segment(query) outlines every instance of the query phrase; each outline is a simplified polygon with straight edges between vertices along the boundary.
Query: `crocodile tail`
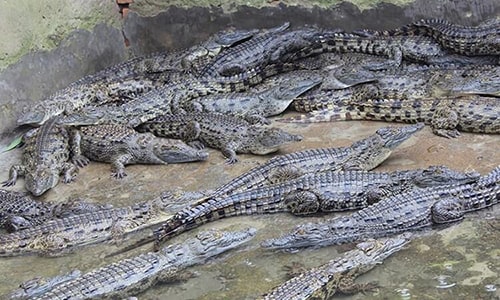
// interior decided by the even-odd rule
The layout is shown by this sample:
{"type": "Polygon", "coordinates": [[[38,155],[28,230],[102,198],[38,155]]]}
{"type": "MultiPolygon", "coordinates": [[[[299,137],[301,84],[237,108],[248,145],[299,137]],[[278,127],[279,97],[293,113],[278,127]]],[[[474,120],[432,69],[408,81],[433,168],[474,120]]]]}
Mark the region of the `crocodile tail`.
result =
{"type": "Polygon", "coordinates": [[[361,110],[348,109],[343,107],[337,107],[339,108],[313,111],[309,113],[291,117],[289,118],[285,118],[277,119],[277,121],[287,123],[308,123],[331,122],[339,121],[358,120],[363,120],[365,116],[361,110]]]}

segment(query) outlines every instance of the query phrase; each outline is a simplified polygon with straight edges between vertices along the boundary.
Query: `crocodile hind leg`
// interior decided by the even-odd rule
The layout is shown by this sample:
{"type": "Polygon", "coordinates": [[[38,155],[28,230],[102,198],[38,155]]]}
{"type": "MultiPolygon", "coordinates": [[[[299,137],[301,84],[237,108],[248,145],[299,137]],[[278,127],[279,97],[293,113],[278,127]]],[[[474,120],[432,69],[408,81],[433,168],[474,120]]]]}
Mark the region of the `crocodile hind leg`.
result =
{"type": "Polygon", "coordinates": [[[437,224],[441,224],[453,222],[463,219],[464,215],[464,211],[461,202],[456,198],[446,198],[436,202],[432,207],[431,211],[432,215],[432,220],[437,224]]]}
{"type": "Polygon", "coordinates": [[[14,165],[10,168],[9,175],[9,179],[3,182],[2,181],[2,186],[6,187],[8,186],[12,186],[16,184],[18,176],[24,176],[26,169],[23,165],[14,165]]]}
{"type": "Polygon", "coordinates": [[[458,115],[452,108],[446,107],[438,108],[433,115],[430,124],[432,128],[433,133],[439,136],[442,136],[448,138],[454,138],[459,136],[460,132],[456,128],[458,124],[458,115]]]}
{"type": "Polygon", "coordinates": [[[292,192],[286,195],[283,202],[285,206],[292,214],[297,215],[307,215],[315,213],[319,211],[320,204],[317,195],[312,192],[308,191],[302,191],[298,192],[292,192]]]}
{"type": "Polygon", "coordinates": [[[78,130],[74,129],[71,129],[70,134],[70,144],[71,156],[72,156],[71,160],[75,165],[79,167],[83,167],[89,164],[90,160],[81,153],[80,142],[81,144],[81,134],[78,130]]]}

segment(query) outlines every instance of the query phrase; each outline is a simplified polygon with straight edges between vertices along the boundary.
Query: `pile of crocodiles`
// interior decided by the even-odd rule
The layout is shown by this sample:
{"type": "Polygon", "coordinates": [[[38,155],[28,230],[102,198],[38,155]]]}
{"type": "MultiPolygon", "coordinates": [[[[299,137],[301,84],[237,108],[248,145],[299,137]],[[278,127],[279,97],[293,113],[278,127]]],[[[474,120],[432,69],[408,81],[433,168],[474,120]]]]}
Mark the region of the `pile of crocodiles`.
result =
{"type": "Polygon", "coordinates": [[[438,136],[457,139],[461,132],[500,134],[500,20],[490,20],[472,28],[434,19],[425,19],[388,31],[360,30],[349,32],[308,27],[291,29],[289,23],[267,29],[221,31],[203,43],[184,50],[134,58],[83,78],[26,109],[18,119],[18,125],[31,128],[22,137],[22,161],[12,166],[3,186],[14,186],[19,176],[24,176],[26,194],[0,189],[0,257],[26,255],[61,256],[98,243],[124,241],[130,234],[140,232],[141,238],[119,248],[122,253],[150,242],[150,251],[85,272],[76,270],[51,278],[36,278],[20,284],[18,289],[5,296],[12,299],[66,299],[125,298],[138,294],[159,282],[172,281],[184,269],[241,245],[258,234],[255,228],[227,231],[209,229],[174,244],[164,245],[167,240],[198,227],[228,217],[289,213],[299,217],[317,214],[329,215],[321,222],[300,224],[290,233],[259,243],[263,249],[293,249],[355,243],[355,248],[322,265],[304,272],[263,295],[261,299],[330,299],[336,292],[353,293],[377,288],[372,284],[355,284],[354,279],[405,247],[418,232],[459,222],[469,213],[500,203],[500,164],[487,174],[455,170],[443,165],[387,172],[373,170],[390,156],[393,150],[427,126],[438,136]],[[280,129],[279,122],[298,123],[335,121],[339,120],[379,120],[411,123],[407,125],[383,127],[348,146],[310,149],[278,155],[209,191],[166,191],[158,197],[122,207],[75,198],[65,200],[41,201],[38,197],[57,187],[60,180],[66,183],[76,180],[78,170],[93,161],[110,162],[112,177],[124,178],[126,164],[166,164],[209,160],[205,147],[219,149],[230,164],[239,162],[238,153],[265,155],[276,152],[284,145],[301,141],[306,137],[280,129]],[[291,109],[308,114],[275,118],[272,124],[270,118],[291,109]],[[348,215],[335,216],[335,212],[349,212],[348,215]]]}

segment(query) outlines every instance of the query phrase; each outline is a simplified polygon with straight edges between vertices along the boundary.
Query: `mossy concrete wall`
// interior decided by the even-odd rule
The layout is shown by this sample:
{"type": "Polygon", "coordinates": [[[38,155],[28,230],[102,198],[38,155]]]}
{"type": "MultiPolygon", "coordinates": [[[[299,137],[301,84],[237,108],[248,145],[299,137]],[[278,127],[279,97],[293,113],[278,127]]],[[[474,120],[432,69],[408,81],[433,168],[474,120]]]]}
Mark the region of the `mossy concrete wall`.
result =
{"type": "Polygon", "coordinates": [[[210,35],[226,27],[247,28],[261,28],[279,25],[288,20],[294,27],[306,24],[313,24],[323,27],[350,30],[361,28],[384,29],[402,25],[417,19],[428,17],[444,18],[460,24],[473,25],[483,20],[500,15],[500,1],[496,0],[390,0],[390,3],[376,0],[354,0],[350,2],[328,1],[295,1],[235,1],[231,2],[210,0],[204,1],[178,1],[136,0],[130,6],[131,12],[125,19],[121,18],[115,0],[75,0],[71,1],[57,0],[34,1],[24,0],[5,0],[0,11],[0,27],[3,31],[0,47],[0,147],[15,134],[15,121],[24,106],[31,105],[83,76],[124,60],[131,55],[141,55],[161,50],[184,48],[205,39],[210,35]]]}

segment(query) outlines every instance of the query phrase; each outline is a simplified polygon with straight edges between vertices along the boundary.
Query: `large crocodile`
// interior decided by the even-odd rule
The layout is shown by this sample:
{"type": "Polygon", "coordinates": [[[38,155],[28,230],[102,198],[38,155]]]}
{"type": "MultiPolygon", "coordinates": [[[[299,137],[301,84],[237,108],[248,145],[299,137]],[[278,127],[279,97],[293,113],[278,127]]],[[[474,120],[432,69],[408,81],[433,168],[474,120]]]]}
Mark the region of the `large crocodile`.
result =
{"type": "MultiPolygon", "coordinates": [[[[66,183],[73,181],[78,171],[77,166],[69,162],[70,154],[70,134],[66,128],[57,124],[58,118],[54,117],[39,128],[32,129],[23,136],[24,146],[21,164],[14,165],[10,168],[9,179],[3,182],[3,186],[14,186],[19,175],[24,175],[26,189],[36,196],[41,195],[58,184],[61,172],[63,175],[63,181],[66,183]]],[[[78,162],[82,157],[74,156],[73,159],[78,162]]]]}
{"type": "Polygon", "coordinates": [[[190,266],[201,263],[212,257],[236,247],[250,240],[256,234],[256,229],[250,228],[240,231],[222,231],[212,230],[199,233],[193,238],[188,239],[183,242],[165,247],[158,252],[141,254],[135,257],[125,259],[88,272],[84,274],[72,274],[61,279],[51,284],[33,291],[21,289],[15,291],[9,295],[11,299],[27,298],[32,299],[85,299],[108,298],[123,298],[140,293],[159,282],[165,282],[173,280],[180,271],[190,266]]]}
{"type": "Polygon", "coordinates": [[[112,207],[109,205],[101,205],[81,200],[77,198],[71,199],[67,201],[54,203],[55,202],[43,202],[35,199],[28,194],[17,192],[4,190],[0,189],[0,226],[11,232],[39,225],[52,219],[65,217],[73,214],[77,214],[112,207]]]}
{"type": "Polygon", "coordinates": [[[364,30],[356,31],[357,34],[362,34],[366,36],[380,36],[423,35],[432,37],[438,41],[443,47],[458,53],[466,55],[496,55],[500,54],[500,21],[493,19],[473,27],[454,24],[442,19],[422,19],[400,28],[384,31],[378,31],[364,30]]]}
{"type": "Polygon", "coordinates": [[[306,215],[360,209],[377,202],[385,197],[396,194],[415,187],[421,188],[431,186],[470,182],[476,180],[481,176],[477,173],[465,173],[454,171],[443,166],[434,166],[421,170],[396,171],[391,173],[359,171],[347,171],[343,172],[329,171],[307,174],[294,180],[267,186],[254,188],[241,192],[232,194],[226,197],[216,198],[191,207],[187,207],[168,219],[156,233],[160,237],[160,241],[215,220],[240,215],[266,214],[284,212],[290,212],[296,215],[306,215]]]}
{"type": "Polygon", "coordinates": [[[278,147],[290,142],[298,141],[302,140],[302,136],[290,134],[280,129],[262,126],[252,123],[262,123],[261,118],[252,118],[248,121],[242,117],[210,112],[189,112],[191,113],[168,114],[161,116],[140,125],[136,129],[142,132],[149,131],[158,136],[175,138],[179,138],[189,142],[199,141],[208,146],[222,150],[223,154],[228,158],[228,163],[232,163],[237,161],[235,152],[242,153],[251,153],[263,155],[277,151],[278,147]]]}
{"type": "Polygon", "coordinates": [[[308,90],[321,83],[321,78],[317,76],[314,78],[303,77],[299,75],[295,77],[293,76],[287,80],[284,80],[278,84],[262,91],[251,91],[240,93],[233,93],[217,94],[196,98],[188,104],[186,110],[191,111],[200,111],[215,112],[236,115],[242,115],[249,121],[255,122],[255,120],[264,123],[269,123],[264,118],[282,113],[296,97],[302,94],[308,90]]]}
{"type": "Polygon", "coordinates": [[[150,133],[138,133],[134,129],[121,125],[98,125],[83,127],[78,131],[78,139],[79,143],[75,142],[75,148],[73,152],[79,155],[80,153],[93,161],[112,162],[112,173],[115,178],[123,178],[126,174],[124,169],[126,164],[140,163],[151,164],[163,164],[189,162],[195,161],[206,160],[208,156],[207,152],[193,148],[179,140],[173,139],[159,138],[150,133]]]}
{"type": "Polygon", "coordinates": [[[142,132],[148,131],[153,133],[158,136],[173,138],[179,138],[187,142],[192,142],[199,141],[208,146],[221,150],[229,164],[237,162],[237,158],[236,153],[249,153],[263,155],[275,152],[285,144],[302,140],[302,136],[291,134],[279,128],[270,128],[250,123],[240,117],[227,115],[219,113],[205,112],[192,113],[168,114],[156,118],[140,125],[137,129],[142,132]]]}
{"type": "Polygon", "coordinates": [[[264,295],[259,299],[268,300],[279,300],[283,299],[292,300],[319,299],[331,299],[337,292],[341,292],[345,294],[350,294],[365,290],[374,286],[370,283],[362,284],[353,283],[355,278],[371,270],[378,264],[382,263],[385,258],[402,249],[405,245],[409,243],[409,236],[401,235],[393,238],[385,238],[377,240],[370,239],[356,245],[355,249],[344,253],[339,257],[332,260],[318,267],[306,271],[280,285],[264,295]]]}
{"type": "Polygon", "coordinates": [[[292,232],[281,237],[262,242],[262,246],[268,248],[293,248],[313,246],[318,247],[352,242],[368,238],[374,238],[392,235],[397,233],[416,230],[458,221],[462,219],[465,213],[485,208],[500,202],[500,165],[488,174],[481,177],[475,182],[432,187],[421,189],[415,189],[388,197],[368,207],[347,216],[330,219],[322,223],[310,223],[297,226],[292,232]]]}
{"type": "Polygon", "coordinates": [[[190,195],[181,195],[166,193],[151,200],[124,207],[107,208],[65,217],[49,221],[45,223],[13,233],[0,235],[0,256],[12,256],[32,254],[39,254],[47,256],[58,256],[72,251],[77,247],[109,240],[120,241],[127,234],[150,227],[163,221],[172,215],[172,210],[169,206],[172,201],[171,196],[181,198],[185,201],[192,201],[192,197],[200,198],[200,194],[190,195]]]}
{"type": "Polygon", "coordinates": [[[449,138],[460,136],[460,131],[483,133],[500,133],[500,103],[496,97],[484,97],[480,95],[466,95],[462,97],[454,96],[435,98],[402,99],[383,96],[360,100],[350,100],[324,104],[326,109],[310,112],[309,114],[279,120],[283,122],[322,122],[348,120],[377,120],[403,122],[410,123],[423,122],[431,126],[433,132],[437,135],[449,138]]]}
{"type": "Polygon", "coordinates": [[[409,138],[416,132],[424,127],[422,123],[400,127],[384,127],[377,130],[374,134],[355,142],[351,145],[346,147],[311,149],[290,153],[272,158],[266,163],[250,170],[219,187],[214,192],[213,197],[217,197],[227,195],[237,190],[243,190],[265,184],[273,183],[299,177],[305,174],[330,170],[370,170],[374,168],[384,161],[391,153],[394,149],[409,138]]]}

